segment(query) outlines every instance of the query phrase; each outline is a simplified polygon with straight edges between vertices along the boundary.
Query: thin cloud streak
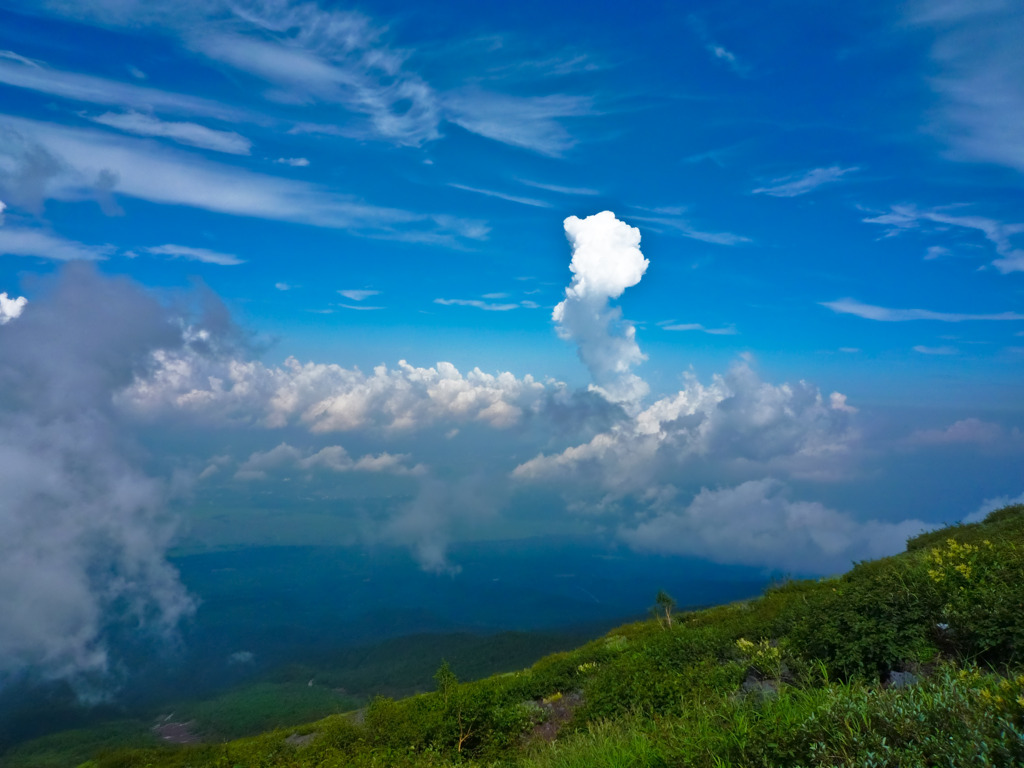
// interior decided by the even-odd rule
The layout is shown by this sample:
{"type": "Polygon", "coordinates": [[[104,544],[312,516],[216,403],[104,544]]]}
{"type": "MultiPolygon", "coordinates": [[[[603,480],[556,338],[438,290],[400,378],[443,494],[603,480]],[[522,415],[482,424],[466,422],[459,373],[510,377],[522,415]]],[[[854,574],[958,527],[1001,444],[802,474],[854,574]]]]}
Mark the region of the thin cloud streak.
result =
{"type": "Polygon", "coordinates": [[[593,114],[591,98],[558,94],[533,97],[519,97],[469,88],[445,94],[443,103],[445,118],[466,130],[496,141],[555,157],[562,155],[576,145],[577,141],[559,121],[564,118],[587,116],[593,114]]]}
{"type": "Polygon", "coordinates": [[[449,186],[460,190],[497,198],[524,205],[535,207],[548,208],[552,207],[550,203],[535,199],[516,196],[496,191],[472,187],[456,183],[449,183],[449,186]]]}
{"type": "Polygon", "coordinates": [[[851,298],[845,298],[830,302],[818,302],[823,306],[838,314],[849,314],[871,320],[886,322],[899,322],[925,320],[956,323],[970,321],[1017,321],[1024,320],[1024,313],[1008,312],[985,314],[953,313],[938,312],[922,309],[895,309],[866,304],[851,298]]]}
{"type": "Polygon", "coordinates": [[[96,196],[96,179],[109,179],[110,192],[161,204],[182,205],[226,214],[300,223],[321,227],[349,230],[355,234],[449,244],[460,239],[480,239],[487,235],[485,226],[445,214],[427,214],[372,205],[351,196],[338,194],[311,183],[247,171],[167,148],[154,148],[148,143],[86,129],[77,129],[0,115],[0,130],[6,129],[21,139],[22,147],[0,148],[0,156],[35,146],[62,162],[57,171],[42,181],[46,197],[74,202],[96,196]]]}
{"type": "Polygon", "coordinates": [[[93,261],[106,259],[114,253],[116,249],[110,245],[93,246],[70,240],[40,229],[5,227],[0,228],[0,253],[8,255],[43,258],[56,261],[71,261],[76,260],[93,261]]]}
{"type": "Polygon", "coordinates": [[[825,184],[837,182],[845,175],[859,170],[858,167],[843,168],[838,166],[814,169],[801,174],[784,177],[772,180],[768,186],[763,187],[752,190],[754,194],[765,194],[777,197],[794,197],[806,194],[825,184]]]}
{"type": "Polygon", "coordinates": [[[663,330],[672,331],[698,331],[712,335],[737,335],[738,331],[733,327],[711,328],[707,328],[701,324],[694,323],[678,324],[675,323],[671,324],[662,325],[663,330]]]}
{"type": "Polygon", "coordinates": [[[102,78],[84,74],[25,64],[0,61],[0,83],[19,88],[31,90],[75,101],[145,110],[156,110],[189,115],[204,116],[222,120],[232,121],[246,118],[244,111],[231,107],[227,107],[215,101],[102,78]]]}
{"type": "Polygon", "coordinates": [[[601,194],[599,190],[588,188],[569,187],[543,183],[525,179],[518,179],[519,182],[525,185],[560,194],[576,196],[593,196],[601,194]]]}
{"type": "Polygon", "coordinates": [[[247,155],[251,153],[252,141],[235,132],[215,130],[192,122],[168,122],[146,115],[134,112],[120,114],[110,113],[87,118],[93,122],[138,135],[167,138],[178,143],[219,152],[238,155],[247,155]]]}
{"type": "MultiPolygon", "coordinates": [[[[1002,274],[1024,271],[1024,249],[1013,247],[1012,238],[1024,232],[1024,223],[1004,223],[994,219],[975,215],[954,215],[941,208],[921,210],[912,205],[893,205],[888,213],[862,219],[864,223],[883,225],[889,227],[887,236],[892,236],[906,230],[918,229],[924,222],[939,224],[939,228],[951,226],[978,231],[994,246],[999,258],[992,261],[992,265],[1002,274]]],[[[932,259],[944,253],[930,249],[925,259],[932,259]]]]}
{"type": "Polygon", "coordinates": [[[244,265],[245,261],[232,254],[222,253],[203,248],[199,248],[170,244],[147,248],[147,252],[154,255],[162,255],[194,261],[224,266],[244,265]]]}
{"type": "Polygon", "coordinates": [[[488,311],[510,311],[521,307],[520,303],[509,303],[499,304],[476,300],[451,299],[437,298],[434,303],[446,306],[460,306],[471,307],[488,311]]]}
{"type": "Polygon", "coordinates": [[[752,242],[750,238],[732,233],[726,232],[707,232],[696,229],[686,220],[678,217],[652,216],[642,216],[632,215],[631,220],[646,222],[667,227],[671,230],[687,238],[718,245],[731,246],[752,242]]]}

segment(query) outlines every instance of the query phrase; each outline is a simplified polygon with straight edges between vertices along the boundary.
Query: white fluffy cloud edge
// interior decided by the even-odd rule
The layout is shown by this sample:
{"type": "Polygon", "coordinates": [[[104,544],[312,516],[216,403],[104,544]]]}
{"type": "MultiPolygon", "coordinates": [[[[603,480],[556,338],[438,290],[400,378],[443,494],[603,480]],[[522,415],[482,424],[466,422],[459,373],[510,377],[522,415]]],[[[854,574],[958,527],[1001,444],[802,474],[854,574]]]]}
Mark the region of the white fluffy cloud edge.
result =
{"type": "Polygon", "coordinates": [[[679,391],[651,399],[648,384],[632,370],[644,359],[633,326],[623,320],[614,300],[642,279],[649,262],[640,251],[640,232],[607,212],[565,220],[573,277],[552,317],[559,335],[575,344],[593,379],[590,390],[575,390],[560,382],[452,366],[381,365],[369,371],[290,358],[278,366],[254,360],[221,320],[176,316],[146,289],[123,278],[104,277],[92,264],[68,264],[31,300],[0,298],[0,486],[0,602],[0,675],[34,666],[57,678],[107,669],[104,633],[113,618],[126,618],[168,633],[193,607],[165,556],[177,529],[169,509],[175,494],[275,486],[280,493],[383,482],[384,518],[376,521],[376,538],[408,548],[427,571],[457,571],[448,558],[448,543],[500,516],[517,515],[514,498],[526,489],[593,531],[604,530],[632,549],[801,573],[841,572],[855,559],[893,554],[928,525],[920,520],[876,521],[796,495],[855,477],[863,446],[856,410],[840,392],[824,395],[812,383],[765,383],[747,359],[705,383],[689,373],[679,391]],[[140,432],[165,428],[202,434],[206,455],[170,455],[166,476],[142,465],[133,447],[140,432]],[[224,434],[245,435],[249,451],[233,453],[224,434]]]}

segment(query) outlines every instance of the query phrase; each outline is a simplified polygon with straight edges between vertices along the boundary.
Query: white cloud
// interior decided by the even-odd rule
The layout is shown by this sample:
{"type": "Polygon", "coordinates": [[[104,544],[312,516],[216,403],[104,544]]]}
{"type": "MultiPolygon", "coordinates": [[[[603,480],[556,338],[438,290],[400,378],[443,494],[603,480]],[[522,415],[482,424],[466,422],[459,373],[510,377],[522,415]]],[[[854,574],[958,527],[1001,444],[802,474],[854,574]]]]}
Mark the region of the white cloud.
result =
{"type": "Polygon", "coordinates": [[[982,314],[936,312],[922,309],[895,309],[866,304],[851,298],[845,298],[830,302],[820,302],[821,305],[839,314],[849,314],[872,320],[886,322],[900,322],[926,320],[945,322],[990,321],[1013,321],[1024,320],[1024,314],[1009,312],[982,314]]]}
{"type": "Polygon", "coordinates": [[[934,260],[950,255],[950,250],[942,246],[928,246],[924,260],[934,260]]]}
{"type": "Polygon", "coordinates": [[[446,93],[443,98],[444,118],[471,132],[507,144],[520,147],[551,156],[560,156],[578,143],[562,124],[560,119],[590,115],[593,111],[590,98],[567,95],[553,95],[530,97],[519,97],[472,88],[446,93]]]}
{"type": "Polygon", "coordinates": [[[741,62],[736,55],[722,46],[717,44],[709,44],[704,47],[710,53],[717,59],[725,62],[734,73],[741,76],[745,76],[749,73],[749,68],[741,62]]]}
{"type": "Polygon", "coordinates": [[[829,399],[829,405],[832,410],[840,411],[850,413],[857,413],[858,409],[847,404],[847,395],[837,392],[832,392],[829,399]]]}
{"type": "Polygon", "coordinates": [[[849,471],[848,460],[858,435],[850,420],[854,410],[838,392],[825,401],[818,389],[804,382],[774,386],[761,380],[744,362],[733,367],[726,375],[716,375],[707,387],[689,373],[683,390],[658,400],[635,416],[592,438],[589,442],[549,455],[542,454],[516,467],[513,475],[521,480],[548,481],[621,498],[630,495],[643,495],[650,486],[677,481],[684,469],[698,462],[717,471],[748,472],[785,471],[795,476],[828,479],[849,471]]]}
{"type": "Polygon", "coordinates": [[[40,229],[4,226],[0,230],[0,254],[46,258],[57,261],[85,260],[90,261],[106,259],[116,250],[111,245],[93,246],[66,239],[40,229]]]}
{"type": "Polygon", "coordinates": [[[947,356],[959,354],[959,350],[954,347],[948,346],[944,346],[932,347],[924,345],[915,345],[912,350],[921,354],[936,356],[947,356]]]}
{"type": "Polygon", "coordinates": [[[304,181],[254,173],[167,148],[152,146],[147,142],[84,129],[76,129],[0,115],[0,132],[9,132],[0,146],[0,191],[9,195],[15,181],[22,182],[23,175],[11,175],[30,152],[42,151],[54,159],[46,173],[33,181],[43,197],[72,201],[95,198],[98,180],[104,180],[109,191],[159,204],[184,205],[220,213],[302,223],[315,226],[344,229],[359,234],[450,245],[464,238],[477,239],[486,237],[487,229],[478,223],[442,214],[422,214],[398,209],[375,206],[304,181]]]}
{"type": "Polygon", "coordinates": [[[738,332],[734,327],[730,326],[719,328],[707,328],[701,324],[693,323],[668,323],[660,326],[665,330],[672,331],[698,331],[712,335],[736,335],[738,332]]]}
{"type": "Polygon", "coordinates": [[[436,298],[434,303],[446,306],[462,306],[471,307],[488,311],[508,311],[520,308],[522,305],[518,303],[504,303],[500,304],[476,300],[452,299],[436,298]]]}
{"type": "Polygon", "coordinates": [[[244,264],[244,260],[240,259],[235,255],[217,252],[208,249],[169,244],[160,246],[150,247],[146,249],[149,253],[156,255],[162,255],[224,266],[230,266],[244,264]]]}
{"type": "Polygon", "coordinates": [[[732,246],[750,242],[752,241],[747,237],[727,232],[707,232],[696,228],[686,219],[680,216],[684,209],[672,208],[649,209],[637,208],[641,211],[646,211],[657,215],[632,215],[630,219],[666,227],[673,232],[687,238],[718,245],[732,246]]]}
{"type": "Polygon", "coordinates": [[[733,72],[740,76],[747,76],[749,69],[735,54],[716,42],[712,37],[707,27],[698,16],[691,14],[687,19],[690,25],[704,44],[704,48],[716,59],[726,63],[733,72]]]}
{"type": "Polygon", "coordinates": [[[822,168],[817,168],[806,172],[772,180],[767,186],[752,190],[756,194],[766,194],[777,197],[793,197],[806,194],[825,184],[838,181],[847,174],[857,171],[859,167],[848,167],[833,166],[822,168]]]}
{"type": "Polygon", "coordinates": [[[173,346],[180,338],[157,302],[124,280],[104,280],[85,264],[72,264],[40,291],[30,310],[0,331],[0,563],[0,675],[32,669],[44,678],[93,682],[116,665],[108,645],[110,628],[126,624],[139,640],[168,634],[194,607],[165,555],[175,533],[175,521],[163,506],[170,491],[163,482],[143,472],[130,435],[112,406],[112,394],[126,384],[154,348],[173,346]]]}
{"type": "Polygon", "coordinates": [[[420,430],[441,422],[478,422],[498,428],[509,427],[540,407],[547,388],[528,375],[520,379],[507,372],[492,376],[476,369],[463,376],[452,364],[442,362],[431,368],[416,368],[401,360],[396,370],[378,365],[371,374],[330,364],[301,363],[290,357],[283,367],[268,367],[256,361],[246,361],[227,356],[207,356],[188,351],[175,353],[163,351],[154,353],[152,370],[119,395],[120,402],[135,415],[154,418],[169,414],[192,414],[207,423],[255,423],[272,429],[301,424],[318,433],[373,428],[394,431],[420,430]]]}
{"type": "Polygon", "coordinates": [[[380,294],[380,291],[376,290],[360,289],[344,289],[337,292],[344,297],[354,301],[362,301],[370,297],[375,296],[380,294]]]}
{"type": "Polygon", "coordinates": [[[447,555],[448,543],[453,531],[464,531],[481,520],[493,516],[500,491],[493,484],[471,476],[458,479],[443,481],[428,477],[421,481],[419,491],[414,499],[402,507],[386,524],[380,534],[380,538],[387,542],[409,547],[424,570],[452,575],[459,572],[459,566],[450,564],[447,555]]]}
{"type": "MultiPolygon", "coordinates": [[[[1024,232],[1024,223],[1006,224],[993,219],[974,215],[953,215],[946,209],[921,210],[911,205],[896,205],[891,207],[891,212],[863,219],[865,223],[879,224],[889,227],[888,235],[896,234],[901,231],[919,228],[926,223],[938,225],[942,228],[957,227],[980,232],[994,247],[999,257],[991,262],[1001,274],[1024,271],[1024,250],[1014,247],[1012,238],[1024,232]]],[[[938,246],[939,250],[929,249],[926,258],[934,258],[949,252],[938,246]]]]}
{"type": "Polygon", "coordinates": [[[310,165],[310,161],[306,157],[286,158],[282,158],[275,159],[275,163],[288,165],[294,167],[307,167],[310,165]]]}
{"type": "Polygon", "coordinates": [[[9,297],[6,292],[0,292],[0,325],[3,325],[20,316],[28,302],[27,298],[23,297],[9,297]]]}
{"type": "Polygon", "coordinates": [[[472,187],[456,183],[449,183],[450,187],[482,195],[493,197],[520,204],[535,207],[548,208],[552,207],[550,203],[536,199],[517,196],[501,192],[472,187]]]}
{"type": "Polygon", "coordinates": [[[354,126],[350,132],[414,146],[438,137],[439,112],[435,93],[418,75],[403,70],[403,56],[380,42],[382,31],[373,27],[364,15],[344,10],[323,10],[312,3],[289,6],[280,2],[231,8],[248,23],[248,30],[227,32],[225,27],[208,24],[184,32],[188,45],[208,57],[277,86],[265,95],[280,102],[334,104],[366,118],[367,126],[354,126]]]}
{"type": "Polygon", "coordinates": [[[975,0],[949,0],[939,3],[917,0],[905,6],[909,23],[933,32],[928,83],[938,98],[938,108],[933,111],[927,130],[948,144],[948,157],[956,160],[989,162],[1024,171],[1024,143],[1021,139],[1019,127],[1024,121],[1024,96],[1019,85],[1024,79],[1024,63],[1019,52],[1019,41],[1024,38],[1024,11],[1018,2],[1002,0],[979,2],[975,0]]]}
{"type": "Polygon", "coordinates": [[[799,572],[836,573],[848,569],[854,560],[887,556],[903,551],[907,539],[933,526],[918,520],[908,520],[893,524],[871,520],[863,522],[816,502],[791,501],[787,487],[775,479],[765,478],[714,490],[703,488],[687,506],[663,503],[653,518],[630,528],[623,528],[619,534],[629,545],[638,550],[695,556],[722,563],[792,569],[799,572]]]}
{"type": "Polygon", "coordinates": [[[252,144],[250,140],[235,132],[215,130],[192,122],[169,122],[147,115],[135,112],[123,113],[108,113],[87,119],[126,132],[140,135],[167,138],[182,144],[229,154],[244,155],[250,154],[252,144]]]}
{"type": "Polygon", "coordinates": [[[214,101],[106,79],[83,74],[63,71],[33,64],[0,62],[0,83],[15,87],[32,90],[75,101],[127,108],[148,112],[153,110],[181,114],[204,116],[227,121],[242,119],[244,115],[241,111],[214,101]]]}
{"type": "Polygon", "coordinates": [[[641,231],[618,220],[612,212],[604,211],[582,219],[571,215],[563,222],[572,250],[570,269],[573,274],[571,284],[565,290],[565,298],[553,309],[552,318],[561,337],[576,343],[579,356],[590,372],[596,387],[612,401],[637,404],[650,389],[631,369],[646,359],[635,339],[635,327],[621,318],[621,308],[608,306],[610,301],[619,297],[628,288],[639,283],[649,264],[639,249],[641,231]]]}
{"type": "Polygon", "coordinates": [[[968,418],[956,422],[945,429],[918,430],[912,433],[907,439],[908,443],[916,445],[986,444],[990,444],[999,441],[1004,435],[1003,429],[1000,425],[975,418],[968,418]]]}
{"type": "Polygon", "coordinates": [[[296,287],[284,282],[275,282],[275,288],[280,291],[287,291],[291,290],[296,287]]]}
{"type": "Polygon", "coordinates": [[[592,196],[601,194],[599,190],[590,188],[569,187],[538,182],[524,179],[518,179],[519,182],[525,185],[561,194],[576,196],[592,196]]]}
{"type": "Polygon", "coordinates": [[[962,520],[966,524],[973,523],[982,521],[991,512],[1004,507],[1017,504],[1024,504],[1024,493],[1022,493],[1014,498],[1007,495],[995,497],[984,500],[977,510],[967,516],[962,520]]]}
{"type": "Polygon", "coordinates": [[[215,0],[206,3],[130,2],[81,5],[56,4],[55,12],[100,24],[134,28],[145,26],[164,34],[176,35],[186,46],[215,62],[253,77],[270,86],[263,94],[271,100],[292,105],[316,103],[345,110],[333,123],[350,122],[352,113],[363,119],[357,125],[346,126],[350,135],[390,140],[400,144],[417,145],[438,136],[436,96],[418,76],[403,69],[404,52],[391,50],[383,41],[385,30],[374,27],[368,18],[354,11],[321,9],[316,3],[262,2],[240,4],[215,0]]]}
{"type": "Polygon", "coordinates": [[[341,445],[326,446],[318,451],[304,452],[286,443],[282,443],[266,452],[254,452],[247,460],[240,464],[234,478],[241,480],[266,480],[270,474],[292,471],[298,471],[311,474],[323,470],[338,473],[358,472],[385,473],[399,475],[419,475],[426,471],[422,465],[408,466],[409,456],[404,454],[390,454],[386,452],[375,455],[366,455],[354,460],[341,445]]]}
{"type": "Polygon", "coordinates": [[[30,59],[10,50],[0,50],[0,59],[6,59],[18,62],[29,67],[40,68],[42,67],[42,63],[38,61],[30,59]]]}

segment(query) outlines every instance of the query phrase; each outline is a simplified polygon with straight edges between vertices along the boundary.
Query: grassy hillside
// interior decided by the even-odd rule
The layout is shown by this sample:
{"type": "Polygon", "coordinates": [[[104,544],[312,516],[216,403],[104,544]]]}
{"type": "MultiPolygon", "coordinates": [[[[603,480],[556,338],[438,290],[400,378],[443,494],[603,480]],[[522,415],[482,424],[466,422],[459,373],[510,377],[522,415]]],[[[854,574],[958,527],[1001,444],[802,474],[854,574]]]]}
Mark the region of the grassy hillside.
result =
{"type": "Polygon", "coordinates": [[[377,698],[364,710],[221,745],[107,751],[88,764],[92,768],[239,766],[445,766],[450,765],[569,766],[836,766],[1020,765],[1024,758],[1024,506],[1019,505],[992,513],[983,523],[950,528],[912,539],[903,555],[859,564],[841,578],[783,583],[755,600],[673,616],[673,622],[651,620],[623,626],[573,651],[553,654],[524,670],[459,685],[446,664],[437,672],[434,691],[400,700],[377,698]]]}
{"type": "MultiPolygon", "coordinates": [[[[378,693],[399,698],[434,689],[433,675],[445,657],[468,679],[476,679],[531,663],[546,654],[576,647],[613,624],[608,622],[549,632],[507,632],[491,635],[464,633],[422,634],[391,639],[380,643],[309,655],[302,664],[289,664],[212,697],[198,700],[167,700],[154,709],[111,711],[104,720],[100,711],[92,722],[25,741],[0,754],[0,766],[7,768],[67,768],[88,759],[102,749],[155,746],[163,743],[151,728],[155,719],[189,724],[188,731],[204,742],[219,742],[318,719],[364,706],[378,693]]],[[[39,708],[35,716],[46,718],[46,708],[39,708]]]]}

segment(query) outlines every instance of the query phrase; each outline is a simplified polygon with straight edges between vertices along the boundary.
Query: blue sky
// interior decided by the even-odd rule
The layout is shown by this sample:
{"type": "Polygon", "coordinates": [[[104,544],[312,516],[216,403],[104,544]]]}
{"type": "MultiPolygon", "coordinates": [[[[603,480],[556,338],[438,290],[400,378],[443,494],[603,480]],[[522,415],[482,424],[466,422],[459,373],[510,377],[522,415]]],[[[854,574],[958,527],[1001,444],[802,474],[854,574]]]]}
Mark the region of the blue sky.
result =
{"type": "MultiPolygon", "coordinates": [[[[585,4],[175,2],[6,2],[0,13],[0,336],[40,351],[25,364],[56,392],[75,387],[113,436],[89,456],[114,455],[155,490],[147,506],[174,511],[178,534],[152,534],[163,512],[139,524],[157,553],[176,540],[195,546],[372,539],[409,547],[429,570],[457,571],[445,552],[452,540],[571,531],[647,551],[702,555],[719,562],[826,572],[861,557],[895,552],[912,532],[1019,496],[1024,452],[1024,211],[1023,10],[1010,0],[823,5],[810,3],[585,4]],[[172,344],[158,323],[129,343],[121,337],[155,306],[177,331],[172,344]],[[52,361],[48,349],[79,361],[75,370],[52,361]]],[[[44,435],[54,417],[28,389],[7,395],[44,435]]],[[[36,446],[53,459],[83,446],[54,447],[42,436],[36,446]]]]}

